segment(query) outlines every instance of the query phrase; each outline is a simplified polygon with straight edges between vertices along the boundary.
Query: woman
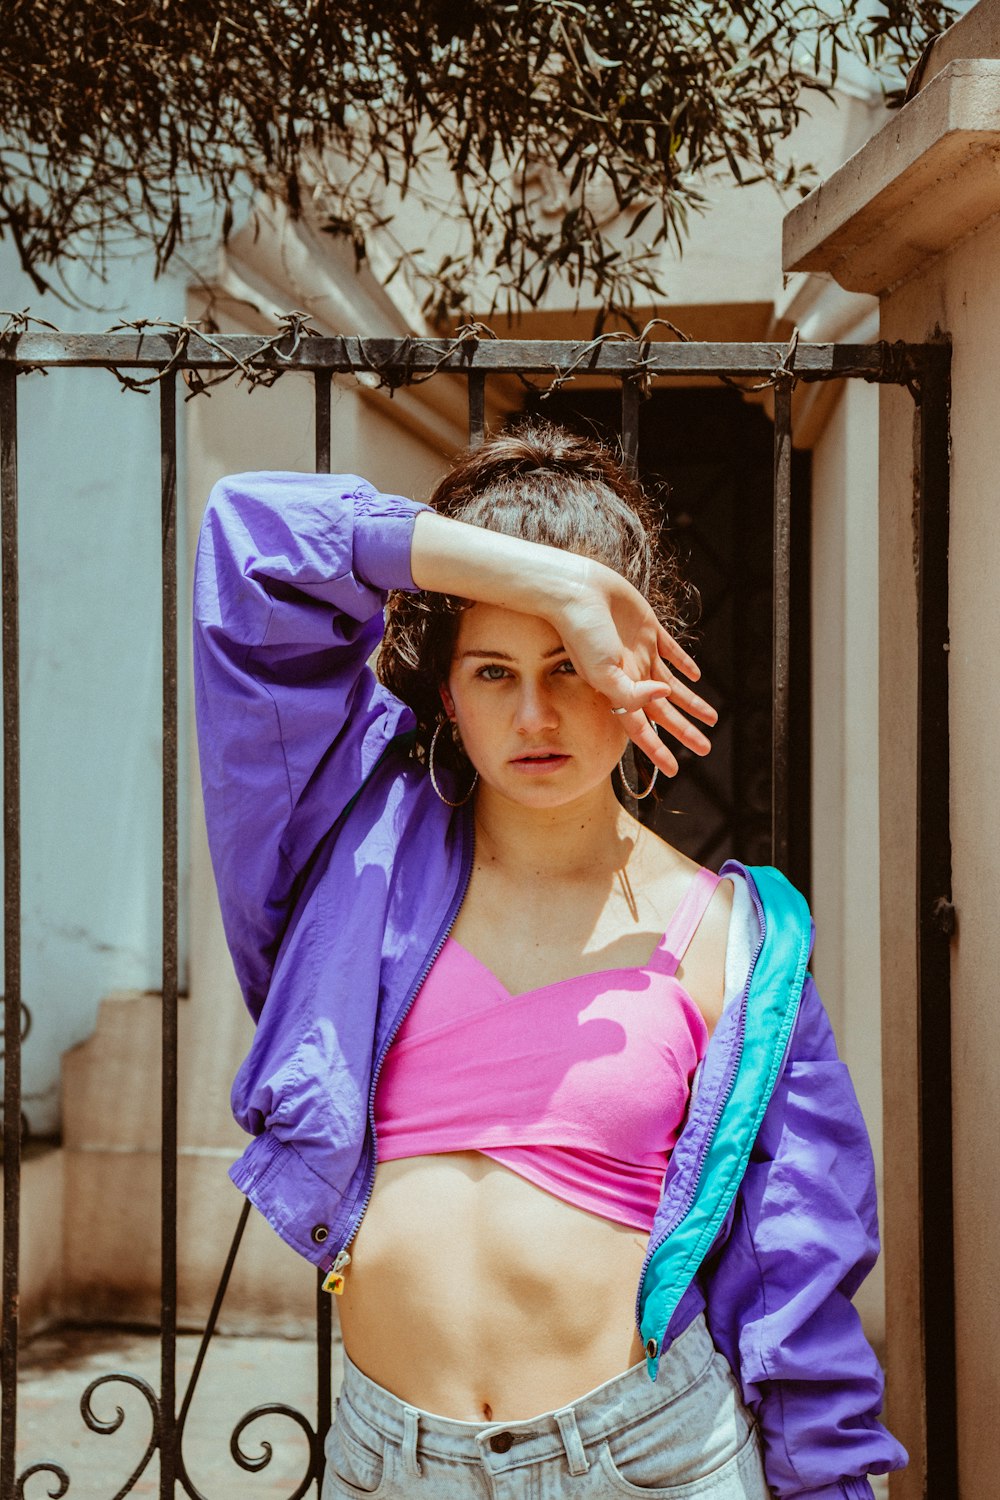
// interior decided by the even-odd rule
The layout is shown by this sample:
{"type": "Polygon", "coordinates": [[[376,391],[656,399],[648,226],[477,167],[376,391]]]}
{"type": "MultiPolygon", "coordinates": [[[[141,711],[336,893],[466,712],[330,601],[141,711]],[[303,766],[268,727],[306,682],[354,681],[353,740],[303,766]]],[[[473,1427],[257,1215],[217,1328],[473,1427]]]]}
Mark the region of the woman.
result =
{"type": "Polygon", "coordinates": [[[715,714],[677,675],[699,673],[665,628],[679,585],[662,571],[646,500],[603,448],[547,427],[494,438],[456,464],[426,509],[350,476],[244,475],[220,482],[208,505],[196,570],[196,688],[206,813],[227,938],[258,1031],[233,1089],[235,1115],[254,1138],[231,1176],[288,1242],[324,1270],[341,1309],[346,1374],[328,1444],[324,1496],[671,1496],[694,1500],[866,1500],[869,1474],[900,1466],[906,1456],[878,1421],[882,1377],[848,1300],[878,1253],[870,1151],[855,1099],[807,970],[812,928],[804,902],[775,870],[705,872],[631,818],[612,790],[630,740],[654,774],[678,769],[656,726],[701,755],[715,714]],[[377,678],[366,663],[382,639],[377,678]]]}

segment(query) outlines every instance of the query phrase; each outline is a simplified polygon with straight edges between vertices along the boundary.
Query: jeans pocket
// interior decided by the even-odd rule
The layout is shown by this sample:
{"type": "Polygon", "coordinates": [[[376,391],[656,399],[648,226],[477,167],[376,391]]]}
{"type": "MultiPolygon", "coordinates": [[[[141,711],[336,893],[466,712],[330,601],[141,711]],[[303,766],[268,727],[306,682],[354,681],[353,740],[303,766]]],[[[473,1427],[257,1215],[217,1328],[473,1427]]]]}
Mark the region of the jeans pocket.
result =
{"type": "Polygon", "coordinates": [[[386,1439],[360,1419],[340,1400],[325,1443],[326,1462],[322,1500],[330,1500],[342,1496],[377,1496],[383,1488],[386,1475],[386,1439]]]}
{"type": "Polygon", "coordinates": [[[633,1456],[624,1472],[613,1455],[611,1442],[605,1442],[600,1449],[598,1463],[613,1489],[620,1493],[652,1500],[768,1500],[768,1493],[764,1479],[758,1431],[753,1425],[737,1452],[720,1465],[682,1480],[673,1463],[669,1442],[661,1436],[656,1455],[650,1454],[644,1463],[637,1463],[633,1456]]]}

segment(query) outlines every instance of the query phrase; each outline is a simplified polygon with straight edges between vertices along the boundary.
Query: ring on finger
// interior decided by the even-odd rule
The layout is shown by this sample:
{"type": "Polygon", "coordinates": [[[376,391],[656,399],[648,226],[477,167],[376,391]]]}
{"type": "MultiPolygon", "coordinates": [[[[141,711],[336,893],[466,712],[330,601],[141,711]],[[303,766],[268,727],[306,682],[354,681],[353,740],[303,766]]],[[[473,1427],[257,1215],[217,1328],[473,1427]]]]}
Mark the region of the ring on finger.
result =
{"type": "Polygon", "coordinates": [[[612,707],[610,711],[614,715],[625,715],[629,710],[625,707],[612,707]]]}

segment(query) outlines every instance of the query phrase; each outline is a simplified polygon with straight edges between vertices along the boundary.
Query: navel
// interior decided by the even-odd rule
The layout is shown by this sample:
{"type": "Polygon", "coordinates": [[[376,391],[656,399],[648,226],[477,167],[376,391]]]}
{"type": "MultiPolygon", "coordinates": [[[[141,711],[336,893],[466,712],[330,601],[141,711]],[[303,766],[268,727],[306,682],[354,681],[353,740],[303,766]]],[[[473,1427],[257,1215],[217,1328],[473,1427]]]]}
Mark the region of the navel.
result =
{"type": "Polygon", "coordinates": [[[484,1420],[492,1420],[492,1408],[488,1403],[484,1403],[482,1408],[484,1420]]]}

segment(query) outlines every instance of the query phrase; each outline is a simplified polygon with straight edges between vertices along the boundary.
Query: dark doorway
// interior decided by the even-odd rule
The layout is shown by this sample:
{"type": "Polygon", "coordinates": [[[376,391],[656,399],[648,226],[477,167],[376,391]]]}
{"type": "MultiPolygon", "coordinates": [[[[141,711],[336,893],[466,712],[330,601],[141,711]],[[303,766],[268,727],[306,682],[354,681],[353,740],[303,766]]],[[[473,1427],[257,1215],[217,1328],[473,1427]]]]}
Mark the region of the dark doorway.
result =
{"type": "MultiPolygon", "coordinates": [[[[639,409],[639,474],[646,488],[663,503],[667,541],[678,548],[685,570],[699,592],[702,605],[691,638],[701,668],[703,693],[720,711],[711,755],[703,759],[681,750],[679,777],[664,787],[662,796],[638,804],[643,820],[691,857],[714,868],[731,855],[751,864],[770,862],[772,677],[773,427],[763,408],[732,389],[658,389],[639,409]]],[[[810,845],[810,742],[809,455],[794,453],[791,609],[792,726],[790,878],[808,897],[810,845]]],[[[531,397],[527,409],[617,446],[620,421],[619,391],[571,389],[541,401],[531,397]]]]}

